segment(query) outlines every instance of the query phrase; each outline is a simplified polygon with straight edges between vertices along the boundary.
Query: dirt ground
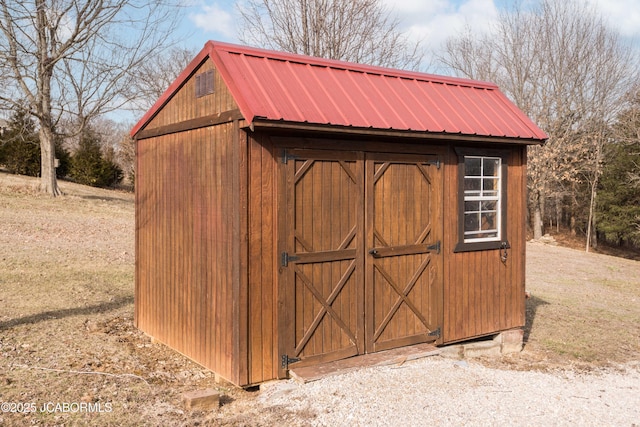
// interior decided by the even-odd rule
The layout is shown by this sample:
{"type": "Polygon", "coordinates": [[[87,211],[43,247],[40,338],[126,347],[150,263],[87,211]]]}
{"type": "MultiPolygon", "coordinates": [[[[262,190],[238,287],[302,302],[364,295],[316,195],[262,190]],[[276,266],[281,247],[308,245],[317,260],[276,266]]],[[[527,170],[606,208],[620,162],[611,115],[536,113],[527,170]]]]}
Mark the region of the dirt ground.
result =
{"type": "MultiPolygon", "coordinates": [[[[134,227],[133,194],[95,189],[61,182],[65,195],[55,199],[35,193],[36,180],[0,173],[0,425],[260,425],[289,424],[314,415],[292,412],[283,406],[265,408],[257,398],[259,392],[216,383],[214,374],[149,338],[133,327],[134,227]],[[223,393],[219,411],[186,411],[180,398],[184,392],[213,387],[223,393]]],[[[518,370],[567,368],[587,370],[640,360],[640,262],[540,243],[528,244],[527,287],[532,296],[527,303],[526,345],[523,353],[482,361],[489,366],[518,370]]]]}

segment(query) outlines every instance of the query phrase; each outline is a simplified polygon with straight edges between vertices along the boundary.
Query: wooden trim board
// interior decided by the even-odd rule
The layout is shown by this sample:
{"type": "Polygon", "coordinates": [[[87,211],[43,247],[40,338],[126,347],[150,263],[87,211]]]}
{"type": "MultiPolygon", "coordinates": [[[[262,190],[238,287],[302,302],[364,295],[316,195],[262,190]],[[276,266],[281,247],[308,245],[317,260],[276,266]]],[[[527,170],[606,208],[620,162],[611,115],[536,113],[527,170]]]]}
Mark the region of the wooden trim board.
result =
{"type": "Polygon", "coordinates": [[[431,343],[420,344],[356,356],[346,359],[304,367],[289,369],[290,376],[300,383],[306,383],[318,380],[326,377],[345,373],[363,368],[396,364],[401,364],[407,361],[432,356],[439,355],[442,350],[431,343]]]}
{"type": "Polygon", "coordinates": [[[232,122],[236,122],[243,118],[239,109],[232,110],[192,119],[172,124],[149,129],[144,129],[138,132],[134,137],[138,140],[157,137],[176,133],[183,132],[216,125],[232,122]]]}

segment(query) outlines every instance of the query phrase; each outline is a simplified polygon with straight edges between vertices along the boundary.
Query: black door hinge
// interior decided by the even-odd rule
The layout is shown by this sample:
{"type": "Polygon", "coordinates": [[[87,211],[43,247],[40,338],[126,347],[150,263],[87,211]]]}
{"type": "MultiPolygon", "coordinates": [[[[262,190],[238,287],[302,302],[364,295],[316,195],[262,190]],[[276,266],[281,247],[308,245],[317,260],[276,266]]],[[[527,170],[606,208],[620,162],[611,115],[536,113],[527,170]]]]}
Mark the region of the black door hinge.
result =
{"type": "Polygon", "coordinates": [[[281,356],[281,368],[284,369],[288,369],[289,364],[298,362],[302,359],[298,358],[291,358],[287,355],[286,354],[281,356]]]}
{"type": "Polygon", "coordinates": [[[427,250],[432,251],[436,251],[436,254],[440,254],[441,250],[441,242],[439,239],[436,243],[431,245],[427,246],[427,250]]]}
{"type": "Polygon", "coordinates": [[[287,164],[289,160],[294,160],[299,158],[299,157],[295,155],[290,153],[288,150],[284,149],[282,155],[282,163],[287,164]]]}
{"type": "Polygon", "coordinates": [[[436,166],[437,169],[440,169],[441,163],[439,159],[435,159],[437,160],[431,160],[425,163],[429,164],[427,165],[432,165],[436,166]]]}
{"type": "Polygon", "coordinates": [[[438,328],[428,333],[428,336],[434,336],[438,338],[440,338],[441,334],[441,329],[439,326],[438,328]]]}
{"type": "Polygon", "coordinates": [[[291,256],[286,252],[282,252],[281,255],[281,266],[283,267],[287,267],[289,263],[290,262],[299,260],[299,257],[295,256],[291,256]]]}

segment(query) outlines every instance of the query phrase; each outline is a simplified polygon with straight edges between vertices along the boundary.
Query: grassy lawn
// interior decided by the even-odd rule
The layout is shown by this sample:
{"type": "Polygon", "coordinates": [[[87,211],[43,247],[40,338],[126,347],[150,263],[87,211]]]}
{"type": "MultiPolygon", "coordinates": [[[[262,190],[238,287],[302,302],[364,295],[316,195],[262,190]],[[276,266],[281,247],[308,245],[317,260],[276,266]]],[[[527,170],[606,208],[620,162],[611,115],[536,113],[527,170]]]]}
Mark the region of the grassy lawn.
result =
{"type": "Polygon", "coordinates": [[[586,369],[640,361],[640,262],[600,254],[588,253],[563,247],[532,243],[527,247],[527,287],[533,297],[527,301],[527,318],[528,347],[523,356],[530,353],[541,361],[534,365],[540,368],[568,365],[581,367],[586,369]]]}
{"type": "MultiPolygon", "coordinates": [[[[33,403],[39,408],[48,403],[91,403],[100,413],[48,411],[22,414],[0,413],[0,425],[71,425],[82,424],[119,425],[171,425],[203,423],[223,424],[233,419],[251,423],[251,414],[262,411],[251,393],[216,383],[213,374],[160,344],[154,343],[133,327],[134,269],[134,201],[131,193],[95,189],[63,182],[60,186],[66,195],[55,199],[38,194],[33,190],[37,180],[0,173],[0,402],[33,403]],[[217,413],[185,412],[181,400],[182,392],[211,387],[226,393],[223,408],[217,413]]],[[[513,369],[597,368],[640,361],[640,262],[536,243],[528,245],[527,288],[533,296],[527,301],[526,347],[522,353],[487,362],[513,369]]],[[[266,425],[286,420],[286,408],[259,415],[266,425]]]]}

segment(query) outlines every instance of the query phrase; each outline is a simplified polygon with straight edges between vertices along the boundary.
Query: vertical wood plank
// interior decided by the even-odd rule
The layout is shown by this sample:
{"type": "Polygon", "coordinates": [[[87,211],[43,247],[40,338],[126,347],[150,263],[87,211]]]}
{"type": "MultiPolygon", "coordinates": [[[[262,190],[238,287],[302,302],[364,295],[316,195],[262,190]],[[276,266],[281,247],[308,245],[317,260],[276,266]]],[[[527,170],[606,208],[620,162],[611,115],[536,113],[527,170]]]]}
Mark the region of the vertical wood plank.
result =
{"type": "Polygon", "coordinates": [[[263,202],[261,189],[262,183],[262,150],[260,144],[255,141],[254,137],[250,137],[249,195],[249,258],[255,262],[250,263],[249,272],[249,335],[250,346],[249,351],[249,374],[250,382],[254,383],[262,380],[263,376],[261,359],[262,351],[262,331],[260,314],[263,286],[261,286],[262,272],[255,261],[262,258],[262,234],[261,207],[263,202]]]}
{"type": "Polygon", "coordinates": [[[240,130],[238,120],[234,120],[231,128],[234,151],[234,163],[237,163],[237,180],[236,184],[238,195],[233,211],[237,213],[237,230],[233,233],[237,236],[238,244],[237,253],[238,275],[237,291],[233,298],[235,305],[237,302],[237,318],[234,314],[234,319],[238,325],[238,330],[234,331],[234,349],[237,353],[235,357],[237,361],[236,372],[237,383],[245,384],[249,383],[248,352],[248,294],[249,290],[248,247],[248,190],[249,184],[248,169],[248,150],[246,133],[240,130]]]}
{"type": "Polygon", "coordinates": [[[265,136],[256,137],[252,136],[249,141],[250,152],[249,163],[250,176],[249,209],[249,324],[248,330],[250,351],[249,356],[249,383],[256,383],[278,377],[277,355],[278,339],[276,308],[278,295],[275,260],[278,249],[275,239],[275,211],[277,207],[274,199],[275,193],[274,183],[276,162],[272,152],[269,139],[265,136]]]}
{"type": "Polygon", "coordinates": [[[276,259],[274,255],[275,239],[274,229],[275,225],[274,208],[274,200],[275,190],[273,185],[275,160],[270,151],[270,140],[265,137],[263,143],[261,160],[262,180],[262,205],[261,220],[263,224],[262,231],[262,257],[261,280],[264,291],[262,298],[262,319],[263,327],[262,362],[263,380],[277,378],[277,367],[274,362],[277,357],[275,345],[276,331],[274,325],[276,297],[277,293],[274,280],[276,259]]]}

